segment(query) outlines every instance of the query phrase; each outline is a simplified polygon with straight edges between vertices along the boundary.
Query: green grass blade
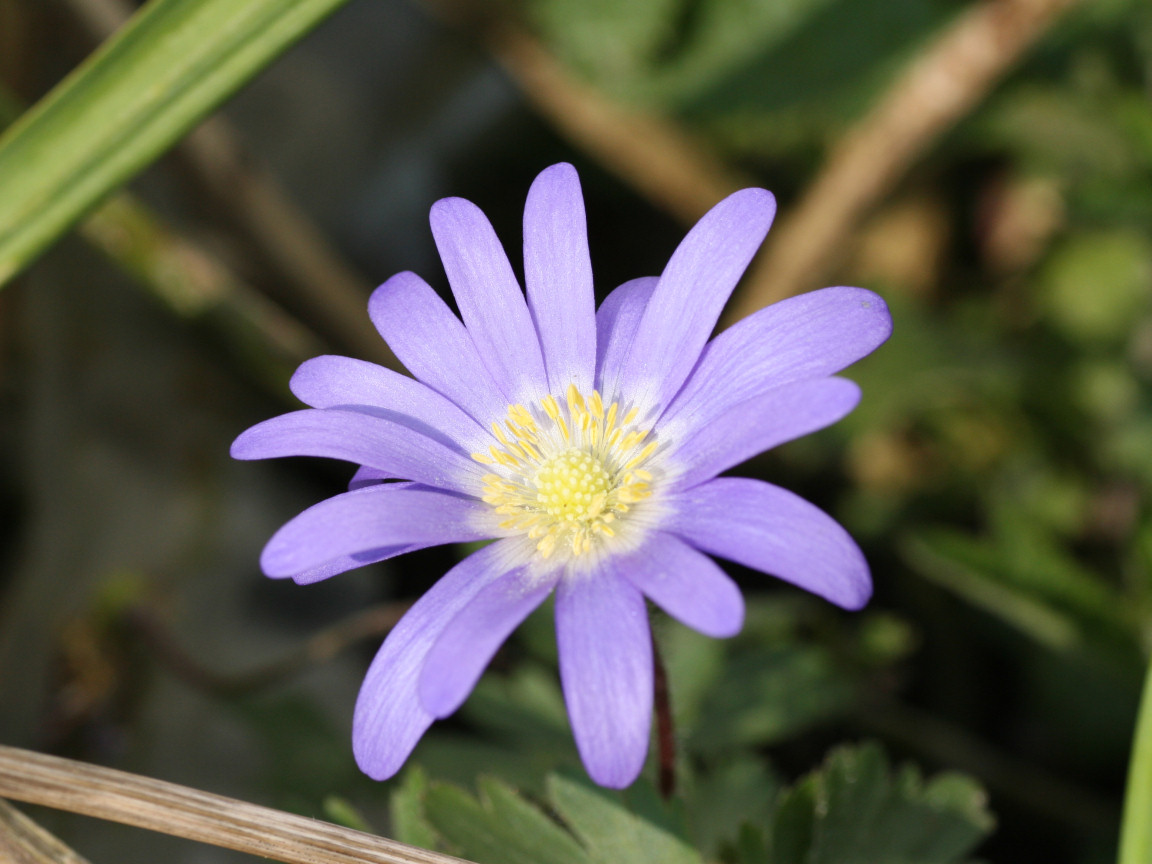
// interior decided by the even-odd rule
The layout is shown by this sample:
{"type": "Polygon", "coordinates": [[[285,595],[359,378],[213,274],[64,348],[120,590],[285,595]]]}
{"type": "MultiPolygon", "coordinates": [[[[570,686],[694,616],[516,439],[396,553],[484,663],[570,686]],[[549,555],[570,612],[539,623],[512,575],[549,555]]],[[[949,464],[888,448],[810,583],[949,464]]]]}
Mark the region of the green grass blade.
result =
{"type": "Polygon", "coordinates": [[[1146,864],[1152,860],[1152,663],[1149,663],[1135,731],[1121,827],[1118,864],[1146,864]]]}
{"type": "Polygon", "coordinates": [[[252,77],[347,0],[152,0],[118,33],[0,137],[0,286],[9,280],[107,194],[140,171],[252,77]]]}

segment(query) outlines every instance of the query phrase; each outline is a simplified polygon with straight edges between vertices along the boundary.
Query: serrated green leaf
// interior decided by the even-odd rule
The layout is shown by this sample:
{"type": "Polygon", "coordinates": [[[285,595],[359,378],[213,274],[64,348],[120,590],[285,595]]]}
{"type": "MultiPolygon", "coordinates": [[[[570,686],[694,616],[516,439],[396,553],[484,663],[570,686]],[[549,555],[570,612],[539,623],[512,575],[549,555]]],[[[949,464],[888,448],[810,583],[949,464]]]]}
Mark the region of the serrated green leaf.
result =
{"type": "Polygon", "coordinates": [[[434,784],[424,798],[425,815],[436,831],[462,855],[481,864],[591,864],[589,856],[572,837],[534,805],[526,801],[508,786],[489,778],[480,781],[481,792],[479,801],[458,787],[446,784],[434,784]]]}
{"type": "Polygon", "coordinates": [[[740,829],[736,846],[736,854],[740,864],[770,864],[766,839],[764,832],[760,827],[746,822],[740,829]]]}
{"type": "Polygon", "coordinates": [[[685,792],[692,841],[706,854],[713,854],[723,845],[737,842],[743,825],[763,823],[781,789],[781,783],[769,770],[764,760],[751,753],[739,751],[723,764],[707,766],[707,774],[703,771],[692,779],[691,785],[685,792]]]}
{"type": "Polygon", "coordinates": [[[424,798],[428,788],[428,780],[423,770],[417,766],[412,766],[405,771],[401,784],[390,794],[390,805],[391,829],[395,839],[413,846],[428,849],[438,848],[438,837],[426,818],[424,812],[424,798]]]}
{"type": "Polygon", "coordinates": [[[0,285],[6,282],[111,191],[131,178],[262,69],[347,0],[153,0],[108,42],[0,137],[0,285]]]}
{"type": "Polygon", "coordinates": [[[817,780],[811,776],[801,782],[780,799],[772,826],[767,859],[770,864],[804,864],[808,859],[808,853],[813,844],[817,808],[817,780]]]}
{"type": "Polygon", "coordinates": [[[560,776],[551,775],[547,783],[549,800],[551,804],[588,850],[591,860],[597,864],[649,864],[702,864],[702,858],[696,850],[668,831],[641,818],[607,796],[606,792],[596,791],[560,776]]]}
{"type": "Polygon", "coordinates": [[[773,822],[769,856],[769,864],[949,864],[962,860],[991,829],[994,821],[986,809],[986,797],[978,784],[954,774],[943,775],[925,784],[918,770],[908,765],[893,772],[880,748],[873,744],[835,749],[822,768],[806,777],[780,800],[773,822]]]}

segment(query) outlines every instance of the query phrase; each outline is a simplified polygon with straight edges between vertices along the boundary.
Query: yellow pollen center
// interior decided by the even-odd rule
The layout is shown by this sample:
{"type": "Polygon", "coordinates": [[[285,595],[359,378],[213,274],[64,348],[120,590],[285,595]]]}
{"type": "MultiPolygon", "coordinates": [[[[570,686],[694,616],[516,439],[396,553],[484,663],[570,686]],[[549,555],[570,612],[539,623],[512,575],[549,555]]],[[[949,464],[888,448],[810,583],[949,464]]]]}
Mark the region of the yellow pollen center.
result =
{"type": "Polygon", "coordinates": [[[531,480],[536,489],[539,505],[548,515],[561,520],[593,520],[603,512],[610,487],[611,478],[599,460],[593,455],[573,447],[544,462],[536,471],[531,480]]]}
{"type": "Polygon", "coordinates": [[[577,556],[587,553],[606,538],[617,536],[613,524],[636,503],[650,497],[651,473],[643,467],[658,447],[646,430],[635,428],[636,410],[629,411],[621,418],[617,402],[605,407],[598,391],[586,398],[571,384],[564,405],[552,395],[544,397],[535,413],[519,403],[509,407],[505,422],[491,424],[496,441],[486,453],[475,453],[472,458],[494,469],[483,477],[482,499],[506,518],[499,524],[504,530],[521,531],[536,541],[537,551],[546,559],[559,548],[577,556]]]}

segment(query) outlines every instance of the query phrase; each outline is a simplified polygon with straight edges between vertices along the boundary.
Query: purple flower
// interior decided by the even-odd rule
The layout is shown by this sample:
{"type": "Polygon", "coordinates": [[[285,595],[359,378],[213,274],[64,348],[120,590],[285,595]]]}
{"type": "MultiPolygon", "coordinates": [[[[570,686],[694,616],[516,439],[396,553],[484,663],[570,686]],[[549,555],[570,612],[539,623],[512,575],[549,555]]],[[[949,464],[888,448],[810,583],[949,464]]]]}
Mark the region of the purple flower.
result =
{"type": "Polygon", "coordinates": [[[831,375],[874,350],[891,332],[888,310],[879,296],[858,288],[829,288],[776,303],[707,341],[726,300],[768,231],[776,208],[772,194],[755,188],[734,193],[707,213],[680,243],[661,276],[627,281],[595,308],[583,202],[575,169],[562,163],[540,173],[529,191],[524,220],[526,299],[492,227],[478,208],[464,199],[442,199],[432,208],[430,224],[464,323],[416,274],[398,273],[373,293],[368,313],[413,379],[353,358],[322,356],[302,364],[292,380],[293,393],[312,408],[273,418],[242,433],[231,450],[239,460],[304,455],[342,459],[360,465],[348,491],[313,506],[279,529],[260,559],[266,574],[308,584],[352,568],[436,544],[498,538],[458,564],[415,604],[385,641],[368,672],[356,706],[353,739],[358,764],[377,780],[394,775],[431,723],[457,710],[509,633],[553,591],[562,685],[578,750],[591,777],[604,786],[623,787],[635,780],[647,753],[653,693],[653,660],[645,596],[677,620],[707,635],[724,638],[740,631],[744,610],[741,594],[709,554],[772,574],[849,609],[861,608],[872,591],[868,567],[857,545],[833,519],[792,493],[762,481],[717,475],[768,449],[826,426],[850,412],[860,399],[856,384],[831,375]]]}

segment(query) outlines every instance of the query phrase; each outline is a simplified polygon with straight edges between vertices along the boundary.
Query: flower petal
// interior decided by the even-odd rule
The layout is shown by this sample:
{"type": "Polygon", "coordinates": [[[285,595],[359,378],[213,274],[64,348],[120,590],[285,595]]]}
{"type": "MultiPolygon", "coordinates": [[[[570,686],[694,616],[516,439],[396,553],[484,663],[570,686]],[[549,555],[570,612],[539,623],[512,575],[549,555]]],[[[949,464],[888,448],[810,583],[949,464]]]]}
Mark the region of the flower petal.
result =
{"type": "Polygon", "coordinates": [[[303,402],[314,408],[347,408],[368,413],[406,425],[450,446],[460,447],[469,452],[482,449],[491,442],[490,434],[454,403],[423,383],[372,363],[341,356],[328,355],[310,359],[299,366],[290,382],[292,392],[303,402]]]}
{"type": "Polygon", "coordinates": [[[359,554],[340,557],[320,566],[307,569],[290,577],[299,585],[313,584],[344,572],[380,562],[433,544],[407,544],[409,545],[392,546],[374,550],[359,554]]]}
{"type": "Polygon", "coordinates": [[[522,569],[506,574],[483,590],[454,617],[428,653],[419,683],[419,694],[423,707],[436,718],[443,718],[455,712],[468,696],[495,653],[515,628],[547,598],[559,577],[559,571],[549,580],[526,579],[522,569]]]}
{"type": "Polygon", "coordinates": [[[360,466],[355,473],[349,482],[348,489],[350,491],[372,485],[377,485],[388,480],[394,479],[391,473],[367,466],[360,466]]]}
{"type": "Polygon", "coordinates": [[[413,273],[402,271],[374,291],[369,301],[369,314],[376,327],[398,358],[415,377],[459,406],[486,428],[491,421],[503,415],[507,400],[488,371],[464,325],[426,282],[413,273]]]}
{"type": "Polygon", "coordinates": [[[302,512],[283,526],[266,545],[261,558],[262,570],[271,577],[289,577],[330,564],[339,558],[377,551],[393,546],[419,544],[424,546],[484,539],[493,536],[494,521],[489,507],[476,500],[424,489],[396,488],[396,484],[383,484],[343,493],[323,501],[302,512]]]}
{"type": "Polygon", "coordinates": [[[674,430],[658,427],[659,435],[673,442],[670,463],[679,463],[682,474],[673,474],[668,480],[676,486],[690,486],[712,478],[758,454],[786,442],[821,429],[841,419],[857,405],[860,397],[859,386],[846,379],[832,377],[811,381],[800,381],[777,388],[733,407],[701,428],[674,430]]]}
{"type": "Polygon", "coordinates": [[[779,386],[799,380],[824,377],[836,373],[875,350],[891,334],[892,322],[884,300],[864,288],[832,287],[792,297],[760,310],[722,332],[705,347],[695,370],[660,422],[680,421],[698,426],[708,423],[732,406],[779,386]]]}
{"type": "Polygon", "coordinates": [[[377,780],[387,779],[398,771],[434,718],[421,705],[417,690],[418,681],[428,652],[454,616],[487,585],[512,568],[509,549],[519,545],[516,540],[498,542],[480,549],[452,569],[418,600],[387,637],[369,669],[358,698],[353,723],[353,749],[358,764],[365,773],[377,780]]]}
{"type": "Polygon", "coordinates": [[[733,193],[710,210],[688,233],[670,259],[645,310],[624,365],[623,379],[627,381],[643,418],[651,410],[666,406],[693,369],[726,301],[763,240],[775,214],[775,198],[766,190],[751,188],[733,193]]]}
{"type": "Polygon", "coordinates": [[[596,348],[596,324],[592,269],[589,255],[585,209],[578,177],[572,165],[562,163],[550,167],[537,176],[529,192],[524,215],[524,270],[528,304],[542,347],[551,394],[563,394],[572,383],[583,393],[592,388],[596,348]]]}
{"type": "Polygon", "coordinates": [[[684,624],[706,635],[718,638],[730,637],[739,632],[744,621],[744,603],[740,590],[714,561],[671,534],[657,532],[642,548],[620,560],[615,569],[664,611],[684,624]]]}
{"type": "Polygon", "coordinates": [[[755,479],[724,477],[671,496],[669,503],[672,512],[664,526],[700,550],[779,577],[847,609],[860,609],[871,596],[870,572],[861,550],[843,528],[823,511],[791,492],[755,479]]]}
{"type": "MultiPolygon", "coordinates": [[[[325,564],[307,569],[291,576],[294,582],[300,585],[312,584],[350,570],[376,563],[435,544],[427,543],[420,543],[386,547],[339,557],[325,564]]],[[[349,485],[349,491],[380,484],[393,479],[377,469],[366,468],[362,466],[357,471],[349,485]]],[[[391,483],[392,489],[414,488],[424,490],[428,488],[414,483],[405,481],[391,483]]]]}
{"type": "Polygon", "coordinates": [[[621,789],[634,781],[642,767],[648,750],[653,694],[653,660],[647,612],[641,593],[611,567],[611,559],[603,570],[562,580],[557,588],[556,621],[561,680],[576,743],[586,769],[594,781],[603,786],[621,789]]]}
{"type": "Polygon", "coordinates": [[[473,203],[460,198],[446,198],[433,204],[430,218],[434,238],[463,320],[481,358],[509,403],[535,401],[547,393],[547,382],[539,340],[523,295],[504,250],[487,218],[473,203]]]}
{"type": "Polygon", "coordinates": [[[307,409],[274,417],[248,429],[234,441],[230,454],[237,459],[259,459],[289,456],[313,456],[339,459],[379,469],[395,477],[417,481],[429,486],[470,493],[480,488],[483,473],[477,463],[461,453],[404,425],[358,412],[339,409],[307,409]]]}
{"type": "Polygon", "coordinates": [[[597,337],[597,349],[596,376],[597,388],[609,403],[621,393],[620,375],[641,318],[655,288],[659,281],[658,277],[641,277],[624,283],[611,292],[600,305],[596,315],[597,337]]]}

